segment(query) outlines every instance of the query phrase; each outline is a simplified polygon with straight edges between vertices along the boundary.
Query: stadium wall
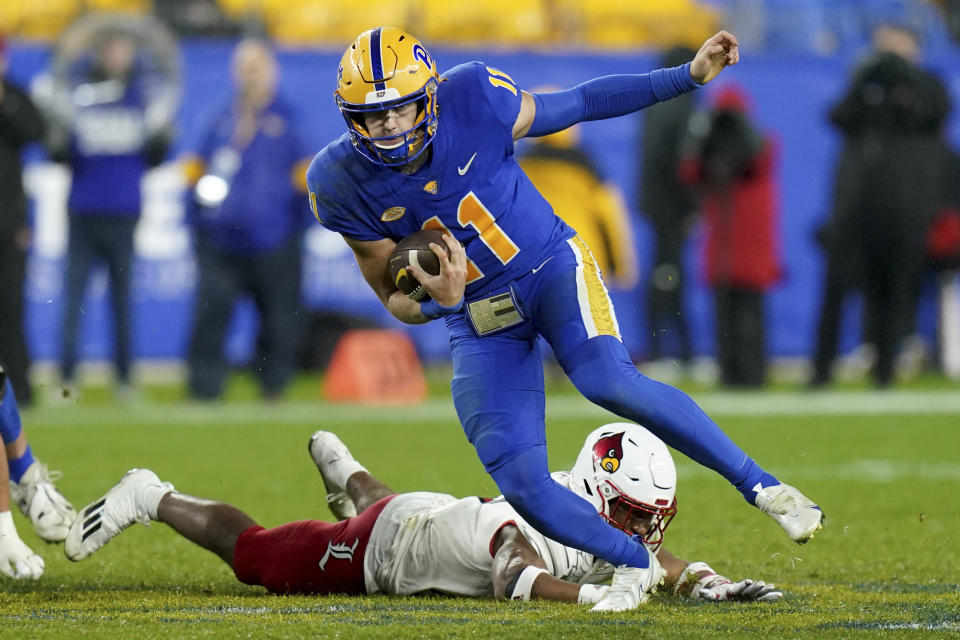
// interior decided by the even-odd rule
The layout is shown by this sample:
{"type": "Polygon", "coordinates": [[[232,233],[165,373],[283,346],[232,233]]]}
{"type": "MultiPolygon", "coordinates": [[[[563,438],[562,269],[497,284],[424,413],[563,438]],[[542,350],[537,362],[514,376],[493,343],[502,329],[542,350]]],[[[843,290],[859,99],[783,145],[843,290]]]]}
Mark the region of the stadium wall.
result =
{"type": "MultiPolygon", "coordinates": [[[[823,263],[812,234],[828,213],[832,175],[839,139],[826,123],[826,112],[841,92],[854,60],[787,56],[753,58],[746,51],[739,66],[702,91],[704,98],[731,81],[749,91],[758,123],[780,143],[781,234],[784,277],[768,298],[769,348],[773,356],[804,356],[811,353],[819,309],[823,263]]],[[[137,235],[137,261],[134,274],[134,353],[137,358],[180,358],[185,353],[191,316],[194,273],[189,233],[183,222],[183,185],[174,166],[167,163],[144,180],[145,210],[137,235]]],[[[40,150],[30,152],[26,183],[35,197],[36,242],[30,261],[27,308],[28,344],[36,361],[58,357],[66,222],[64,206],[69,177],[63,169],[45,162],[40,150]]],[[[635,55],[445,50],[433,51],[442,69],[477,58],[508,72],[523,86],[550,85],[569,86],[598,75],[641,72],[656,66],[656,55],[649,52],[635,55]]],[[[309,308],[361,315],[397,327],[368,290],[342,240],[316,226],[306,236],[304,300],[309,308]]],[[[331,98],[339,51],[281,51],[282,90],[303,115],[306,133],[316,149],[343,132],[343,122],[331,98]]],[[[642,131],[639,116],[583,124],[583,143],[601,169],[622,187],[631,206],[642,275],[649,272],[651,237],[636,204],[637,149],[642,131]]],[[[208,107],[230,90],[227,71],[231,44],[199,41],[182,44],[185,89],[175,152],[188,147],[197,134],[208,107]]],[[[687,304],[696,354],[713,354],[712,304],[700,273],[700,233],[695,233],[685,256],[689,287],[687,304]]],[[[84,309],[80,357],[95,360],[108,359],[111,348],[106,277],[103,271],[94,277],[84,309]]],[[[627,346],[638,359],[643,357],[647,342],[642,287],[613,294],[627,346]]],[[[12,42],[10,76],[26,85],[47,65],[48,49],[12,42]]],[[[233,361],[245,361],[251,353],[256,320],[250,304],[239,307],[228,337],[228,350],[233,361]]],[[[449,350],[442,322],[408,329],[426,359],[445,359],[449,350]]],[[[947,81],[955,103],[960,101],[960,72],[949,68],[947,57],[928,61],[947,81]]],[[[849,349],[856,341],[858,322],[853,308],[844,321],[842,349],[849,349]]],[[[935,311],[928,295],[920,312],[920,330],[932,335],[935,311]]],[[[960,120],[954,113],[947,135],[960,144],[960,120]]]]}

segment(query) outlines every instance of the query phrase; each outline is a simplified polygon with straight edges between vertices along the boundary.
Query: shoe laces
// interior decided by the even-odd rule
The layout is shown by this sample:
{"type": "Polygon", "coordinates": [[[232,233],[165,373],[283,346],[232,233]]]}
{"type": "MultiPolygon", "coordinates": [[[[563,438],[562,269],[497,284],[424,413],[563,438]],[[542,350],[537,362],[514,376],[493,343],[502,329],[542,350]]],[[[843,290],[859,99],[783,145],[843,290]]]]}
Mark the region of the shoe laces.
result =
{"type": "Polygon", "coordinates": [[[25,474],[21,477],[19,481],[12,483],[19,487],[23,492],[25,498],[29,501],[40,485],[47,484],[51,484],[62,477],[62,472],[58,471],[49,471],[45,463],[34,462],[25,474]]]}
{"type": "Polygon", "coordinates": [[[41,466],[46,482],[54,483],[60,480],[63,476],[63,472],[59,470],[48,470],[46,465],[42,464],[41,466]]]}

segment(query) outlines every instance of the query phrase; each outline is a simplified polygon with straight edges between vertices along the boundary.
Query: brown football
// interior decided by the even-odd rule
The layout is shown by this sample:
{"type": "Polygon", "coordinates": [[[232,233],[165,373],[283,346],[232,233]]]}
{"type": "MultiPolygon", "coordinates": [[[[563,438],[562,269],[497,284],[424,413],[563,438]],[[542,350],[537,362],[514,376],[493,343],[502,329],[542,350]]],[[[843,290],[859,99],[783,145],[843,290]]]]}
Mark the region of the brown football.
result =
{"type": "Polygon", "coordinates": [[[437,276],[440,272],[439,258],[428,248],[431,243],[447,248],[442,238],[443,232],[433,229],[425,229],[411,234],[402,239],[395,248],[388,261],[388,271],[391,279],[400,291],[415,301],[424,301],[430,298],[426,291],[407,269],[408,265],[415,264],[429,274],[437,276]]]}

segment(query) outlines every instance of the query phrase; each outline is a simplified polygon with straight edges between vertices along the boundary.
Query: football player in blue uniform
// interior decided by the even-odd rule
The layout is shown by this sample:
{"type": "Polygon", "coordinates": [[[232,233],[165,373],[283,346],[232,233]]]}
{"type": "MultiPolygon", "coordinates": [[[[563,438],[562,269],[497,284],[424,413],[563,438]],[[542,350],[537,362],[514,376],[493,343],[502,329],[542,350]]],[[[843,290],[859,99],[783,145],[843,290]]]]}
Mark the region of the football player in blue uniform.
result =
{"type": "Polygon", "coordinates": [[[12,517],[11,504],[15,503],[34,526],[37,535],[49,542],[63,541],[77,514],[73,506],[57,489],[53,482],[59,472],[49,472],[47,466],[35,458],[22,426],[19,410],[11,382],[0,364],[0,574],[16,579],[37,579],[42,575],[45,561],[20,539],[12,517]]]}
{"type": "Polygon", "coordinates": [[[642,541],[620,535],[584,500],[550,479],[546,453],[544,380],[536,337],[543,336],[551,345],[564,371],[587,399],[619,415],[643,424],[669,445],[724,476],[753,504],[773,517],[796,542],[806,542],[821,526],[823,515],[818,506],[759,467],[683,392],[639,374],[628,355],[601,274],[586,244],[553,211],[520,168],[514,156],[514,141],[523,137],[547,135],[579,122],[621,116],[697,88],[739,60],[737,39],[724,31],[707,40],[690,63],[645,74],[600,77],[564,91],[538,94],[525,93],[506,73],[479,62],[464,63],[439,76],[434,60],[418,40],[397,27],[379,27],[362,33],[347,49],[340,63],[335,98],[347,124],[347,133],[318,152],[307,173],[311,209],[324,226],[341,234],[354,252],[363,275],[388,310],[401,321],[414,324],[442,317],[449,331],[454,373],[451,390],[461,424],[485,467],[511,505],[542,533],[561,543],[593,554],[638,575],[651,565],[642,541]],[[431,297],[420,303],[401,294],[387,272],[387,261],[399,239],[423,228],[443,229],[446,248],[430,245],[442,264],[440,274],[432,277],[415,266],[411,270],[431,297]]]}

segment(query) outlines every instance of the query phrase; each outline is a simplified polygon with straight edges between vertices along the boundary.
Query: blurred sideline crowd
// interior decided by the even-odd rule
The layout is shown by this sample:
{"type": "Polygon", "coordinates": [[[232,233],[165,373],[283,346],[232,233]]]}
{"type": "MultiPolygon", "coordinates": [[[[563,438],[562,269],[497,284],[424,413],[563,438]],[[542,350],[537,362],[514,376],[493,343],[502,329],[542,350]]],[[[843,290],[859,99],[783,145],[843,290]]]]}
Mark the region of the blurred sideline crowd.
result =
{"type": "MultiPolygon", "coordinates": [[[[288,44],[345,42],[369,26],[364,14],[342,10],[340,2],[217,0],[91,0],[18,3],[0,19],[9,36],[49,38],[54,45],[48,72],[30,91],[5,79],[0,87],[0,358],[23,406],[32,403],[23,301],[31,233],[20,158],[26,144],[41,143],[50,160],[70,167],[69,224],[59,372],[61,393],[74,397],[83,299],[93,268],[105,263],[110,281],[114,365],[118,399],[133,399],[130,306],[134,232],[142,210],[141,179],[150,168],[171,160],[179,95],[178,37],[202,35],[237,38],[229,69],[234,90],[212,112],[199,139],[176,159],[187,183],[186,208],[198,273],[187,356],[189,396],[205,400],[220,398],[229,369],[223,342],[237,300],[250,297],[260,318],[253,365],[265,398],[280,398],[297,367],[305,330],[300,298],[303,231],[311,224],[303,173],[315,149],[306,148],[302,131],[309,126],[278,90],[279,64],[268,37],[288,44]],[[63,21],[40,20],[43,10],[63,21]]],[[[712,294],[719,381],[729,388],[756,388],[767,383],[765,295],[782,277],[777,136],[756,123],[747,90],[731,84],[704,101],[692,93],[640,113],[644,134],[636,152],[639,207],[654,237],[653,269],[640,277],[628,209],[620,187],[604,175],[580,145],[576,127],[524,147],[520,162],[559,214],[587,239],[611,288],[643,287],[650,341],[642,360],[685,367],[695,359],[684,311],[684,251],[694,224],[704,225],[703,272],[712,294]]],[[[883,3],[899,10],[870,23],[870,45],[829,115],[844,143],[836,164],[831,214],[817,235],[826,266],[810,387],[832,383],[843,300],[855,294],[863,299],[862,355],[876,387],[890,386],[901,368],[924,355],[913,337],[920,279],[931,272],[955,279],[960,262],[960,162],[943,133],[952,106],[943,81],[923,67],[924,22],[933,10],[941,26],[951,26],[957,3],[883,3]]],[[[491,2],[433,7],[430,0],[383,3],[382,21],[423,25],[421,36],[426,42],[625,45],[663,48],[662,67],[682,64],[695,54],[684,43],[701,41],[724,13],[735,15],[750,3],[673,1],[660,3],[491,2]],[[429,19],[474,25],[458,31],[429,19]]],[[[0,71],[6,72],[6,41],[0,38],[0,71]]],[[[768,1],[767,11],[791,3],[768,1]]]]}
{"type": "Polygon", "coordinates": [[[466,3],[443,0],[366,0],[361,11],[349,0],[11,0],[0,14],[0,30],[25,38],[53,41],[74,21],[89,11],[123,12],[135,15],[154,14],[178,36],[238,37],[255,28],[280,45],[339,47],[369,26],[370,15],[383,24],[417,25],[419,37],[435,45],[567,48],[584,46],[602,49],[666,48],[678,44],[699,47],[704,33],[716,31],[720,25],[738,34],[742,45],[754,50],[801,50],[824,56],[864,45],[873,20],[894,17],[923,32],[929,46],[936,48],[948,34],[960,35],[960,0],[658,0],[654,2],[623,2],[615,0],[486,0],[466,3]]]}

